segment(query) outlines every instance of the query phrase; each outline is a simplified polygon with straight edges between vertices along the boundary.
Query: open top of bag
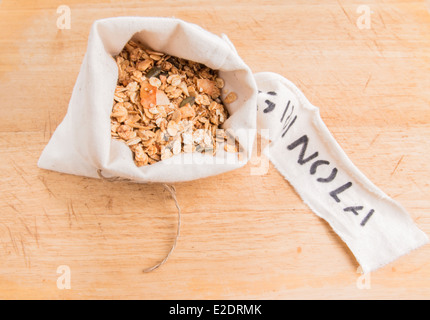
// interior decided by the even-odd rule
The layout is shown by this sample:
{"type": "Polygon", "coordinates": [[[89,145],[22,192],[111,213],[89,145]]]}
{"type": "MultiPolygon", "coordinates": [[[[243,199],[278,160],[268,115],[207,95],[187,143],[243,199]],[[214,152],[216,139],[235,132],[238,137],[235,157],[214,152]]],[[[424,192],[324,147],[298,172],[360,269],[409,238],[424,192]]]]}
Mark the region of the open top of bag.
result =
{"type": "Polygon", "coordinates": [[[198,179],[236,169],[246,164],[250,157],[255,136],[257,88],[251,70],[241,59],[232,45],[223,39],[195,25],[173,18],[154,18],[123,17],[98,20],[93,24],[89,38],[87,51],[75,85],[66,116],[55,132],[38,162],[41,168],[90,177],[97,177],[97,170],[102,169],[105,176],[117,176],[139,182],[177,182],[198,179]],[[222,149],[214,156],[197,153],[181,153],[170,158],[145,167],[136,167],[128,147],[123,143],[110,138],[110,117],[115,89],[118,77],[118,68],[113,57],[119,53],[131,38],[154,50],[185,59],[201,63],[219,72],[220,77],[225,81],[225,92],[235,92],[239,99],[227,106],[230,116],[221,127],[234,133],[241,146],[241,157],[226,153],[222,149]]]}

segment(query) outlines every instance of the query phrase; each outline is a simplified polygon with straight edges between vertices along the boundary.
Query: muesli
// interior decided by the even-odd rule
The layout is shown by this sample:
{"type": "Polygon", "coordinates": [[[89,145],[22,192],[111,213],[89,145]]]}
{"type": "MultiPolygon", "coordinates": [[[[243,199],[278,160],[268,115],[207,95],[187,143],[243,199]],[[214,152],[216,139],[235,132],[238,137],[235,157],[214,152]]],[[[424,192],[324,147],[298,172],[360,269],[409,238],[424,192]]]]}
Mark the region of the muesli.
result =
{"type": "Polygon", "coordinates": [[[202,64],[150,50],[139,43],[131,40],[126,45],[120,54],[114,57],[118,67],[118,79],[111,116],[111,134],[113,138],[124,141],[133,152],[136,165],[141,166],[149,165],[162,160],[167,159],[182,152],[186,153],[197,152],[214,154],[223,143],[226,152],[238,152],[238,143],[219,127],[225,122],[229,115],[224,103],[232,103],[237,99],[237,95],[231,91],[222,102],[221,95],[224,84],[224,80],[218,76],[218,72],[202,64]]]}

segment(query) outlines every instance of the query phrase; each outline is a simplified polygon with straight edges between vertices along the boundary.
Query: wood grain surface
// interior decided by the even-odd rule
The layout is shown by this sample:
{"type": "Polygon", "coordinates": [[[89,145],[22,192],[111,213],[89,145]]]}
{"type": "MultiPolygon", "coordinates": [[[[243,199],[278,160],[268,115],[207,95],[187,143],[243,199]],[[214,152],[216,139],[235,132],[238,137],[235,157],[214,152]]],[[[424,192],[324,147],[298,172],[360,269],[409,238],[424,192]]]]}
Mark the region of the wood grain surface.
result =
{"type": "Polygon", "coordinates": [[[415,299],[430,298],[430,245],[425,246],[364,278],[357,272],[358,264],[346,246],[322,219],[318,218],[301,200],[290,185],[272,166],[264,175],[251,175],[252,163],[239,170],[206,179],[176,184],[177,196],[183,210],[181,235],[176,249],[167,264],[152,273],[143,274],[142,270],[161,260],[172,244],[177,221],[175,206],[161,186],[106,182],[42,170],[37,167],[37,160],[52,134],[65,115],[71,94],[86,48],[90,26],[95,19],[124,15],[177,17],[197,24],[216,34],[226,33],[253,72],[276,71],[296,83],[313,104],[320,107],[323,120],[354,163],[381,189],[404,206],[423,231],[430,235],[430,1],[344,1],[258,0],[176,1],[1,0],[0,5],[0,228],[0,298],[5,299],[180,299],[332,299],[415,299]],[[67,5],[71,11],[71,29],[57,29],[57,7],[67,5]],[[360,29],[357,25],[360,4],[372,9],[370,29],[360,29]],[[59,266],[67,266],[71,272],[71,289],[58,289],[59,266]]]}

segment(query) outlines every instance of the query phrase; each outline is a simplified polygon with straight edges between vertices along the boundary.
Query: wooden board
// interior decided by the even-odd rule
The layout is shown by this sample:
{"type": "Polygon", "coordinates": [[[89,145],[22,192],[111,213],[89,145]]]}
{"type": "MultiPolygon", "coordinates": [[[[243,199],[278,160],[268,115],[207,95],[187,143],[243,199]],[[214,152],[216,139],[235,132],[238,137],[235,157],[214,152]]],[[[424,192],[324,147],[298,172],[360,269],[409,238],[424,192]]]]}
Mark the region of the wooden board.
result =
{"type": "Polygon", "coordinates": [[[357,272],[358,264],[345,245],[322,219],[313,214],[273,166],[263,175],[251,176],[252,163],[239,170],[214,177],[176,185],[178,199],[183,210],[181,235],[176,249],[167,264],[152,273],[143,274],[142,270],[163,258],[174,238],[177,219],[174,204],[161,186],[106,182],[42,170],[37,167],[38,157],[64,116],[86,47],[90,26],[95,19],[129,15],[154,16],[173,16],[195,23],[217,34],[227,33],[244,60],[254,72],[276,71],[296,83],[313,104],[320,107],[322,117],[334,136],[355,164],[381,189],[403,205],[421,228],[430,235],[430,89],[430,15],[428,1],[360,1],[372,10],[370,30],[357,28],[358,5],[345,1],[261,1],[257,0],[237,1],[148,1],[68,0],[63,3],[71,8],[71,29],[57,29],[59,1],[50,0],[2,0],[0,6],[0,195],[0,298],[84,299],[88,298],[195,299],[378,298],[430,298],[430,246],[426,246],[369,275],[364,281],[357,272]],[[59,266],[67,266],[71,273],[71,290],[57,288],[59,266]]]}

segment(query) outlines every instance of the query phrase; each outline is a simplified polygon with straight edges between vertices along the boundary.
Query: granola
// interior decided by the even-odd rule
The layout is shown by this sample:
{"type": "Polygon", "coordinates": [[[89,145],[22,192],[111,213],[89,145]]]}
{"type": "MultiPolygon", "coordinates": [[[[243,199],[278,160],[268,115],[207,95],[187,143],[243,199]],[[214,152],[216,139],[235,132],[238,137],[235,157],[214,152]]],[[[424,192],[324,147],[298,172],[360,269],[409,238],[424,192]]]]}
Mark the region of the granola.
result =
{"type": "Polygon", "coordinates": [[[228,152],[238,152],[238,143],[219,127],[230,117],[224,103],[231,103],[237,99],[236,93],[229,93],[223,102],[221,98],[221,93],[224,86],[224,80],[218,77],[218,72],[202,64],[151,50],[134,41],[129,41],[120,54],[114,57],[118,67],[118,80],[114,95],[114,101],[111,116],[111,134],[113,138],[124,141],[133,152],[136,165],[141,166],[149,165],[162,160],[167,159],[182,152],[186,153],[197,152],[214,154],[224,142],[224,150],[228,152]]]}

